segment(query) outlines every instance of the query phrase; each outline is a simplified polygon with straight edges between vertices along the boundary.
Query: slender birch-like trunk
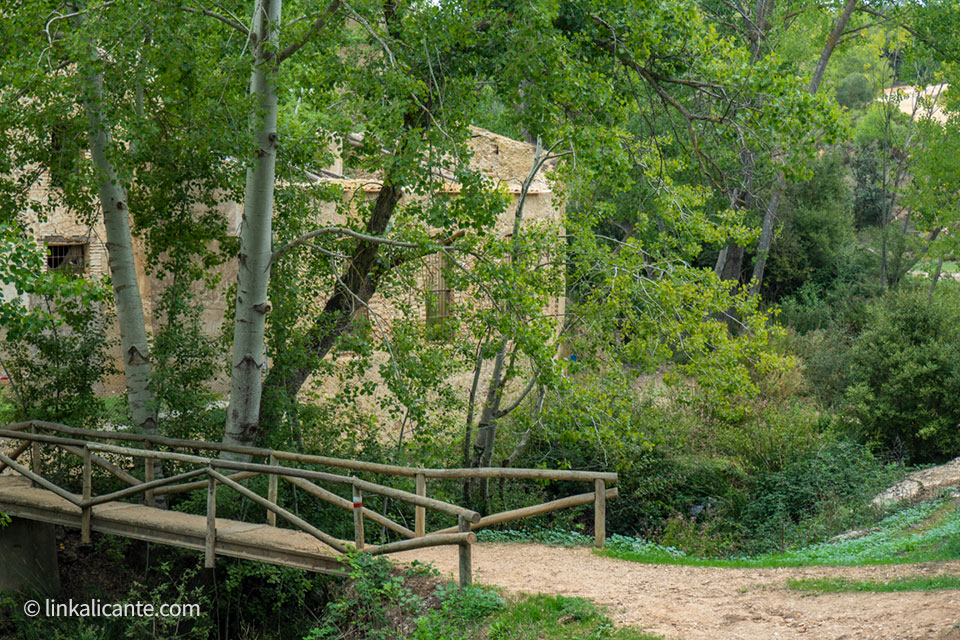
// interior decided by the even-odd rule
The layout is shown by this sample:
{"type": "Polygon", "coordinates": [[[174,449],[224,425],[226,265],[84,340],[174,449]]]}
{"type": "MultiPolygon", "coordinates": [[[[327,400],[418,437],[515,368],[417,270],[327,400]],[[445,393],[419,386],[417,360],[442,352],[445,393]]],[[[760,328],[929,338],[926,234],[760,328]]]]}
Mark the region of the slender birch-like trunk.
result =
{"type": "Polygon", "coordinates": [[[89,123],[88,140],[92,158],[98,173],[100,198],[106,232],[106,243],[109,257],[108,261],[115,298],[121,340],[122,356],[129,408],[135,428],[152,436],[157,433],[157,417],[153,393],[150,387],[151,370],[149,346],[147,341],[142,302],[136,274],[126,193],[108,154],[111,142],[110,135],[102,115],[103,78],[101,74],[92,74],[88,79],[83,104],[89,123]]]}
{"type": "MultiPolygon", "coordinates": [[[[272,217],[277,145],[277,101],[274,84],[279,25],[282,0],[255,0],[251,35],[254,63],[250,84],[250,93],[257,98],[257,111],[251,118],[251,129],[257,140],[257,157],[247,171],[241,235],[235,314],[230,396],[223,439],[225,445],[251,445],[257,436],[262,386],[265,322],[269,306],[267,299],[272,243],[272,217]]],[[[223,456],[229,458],[246,458],[224,452],[223,456]]]]}

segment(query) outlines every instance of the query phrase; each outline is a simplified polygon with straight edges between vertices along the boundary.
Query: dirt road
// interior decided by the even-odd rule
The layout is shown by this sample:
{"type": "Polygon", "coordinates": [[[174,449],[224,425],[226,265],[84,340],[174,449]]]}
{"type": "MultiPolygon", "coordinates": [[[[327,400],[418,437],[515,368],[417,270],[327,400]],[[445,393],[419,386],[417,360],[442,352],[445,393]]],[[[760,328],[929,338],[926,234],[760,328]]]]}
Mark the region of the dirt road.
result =
{"type": "MultiPolygon", "coordinates": [[[[587,548],[562,548],[531,544],[477,544],[473,548],[474,581],[499,586],[513,593],[540,593],[587,597],[604,606],[617,624],[634,626],[672,639],[691,640],[771,640],[775,639],[866,640],[960,639],[960,591],[881,593],[852,593],[812,595],[783,588],[790,578],[838,577],[881,580],[914,575],[960,574],[960,562],[870,567],[820,567],[772,569],[725,569],[641,564],[596,556],[587,548]]],[[[433,562],[442,573],[456,573],[457,553],[456,547],[438,547],[391,556],[401,561],[433,562]]]]}

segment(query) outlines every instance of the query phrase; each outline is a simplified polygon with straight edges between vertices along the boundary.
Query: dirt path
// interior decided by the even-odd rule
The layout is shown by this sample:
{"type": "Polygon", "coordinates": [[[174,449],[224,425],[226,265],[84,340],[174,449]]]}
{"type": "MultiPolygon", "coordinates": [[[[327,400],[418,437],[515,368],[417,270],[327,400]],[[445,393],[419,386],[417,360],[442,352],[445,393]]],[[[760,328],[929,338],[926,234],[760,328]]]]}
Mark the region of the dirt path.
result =
{"type": "MultiPolygon", "coordinates": [[[[725,569],[641,564],[596,556],[587,548],[561,548],[530,544],[477,544],[473,549],[474,579],[480,583],[500,586],[513,593],[544,593],[587,597],[608,608],[608,613],[617,624],[630,625],[673,639],[692,640],[770,640],[774,639],[867,640],[960,639],[960,591],[881,593],[855,593],[811,595],[783,588],[789,578],[838,577],[881,580],[910,575],[960,574],[960,562],[870,567],[820,567],[772,569],[725,569]]],[[[458,564],[456,547],[438,547],[395,555],[395,560],[431,562],[443,573],[455,573],[458,564]]]]}

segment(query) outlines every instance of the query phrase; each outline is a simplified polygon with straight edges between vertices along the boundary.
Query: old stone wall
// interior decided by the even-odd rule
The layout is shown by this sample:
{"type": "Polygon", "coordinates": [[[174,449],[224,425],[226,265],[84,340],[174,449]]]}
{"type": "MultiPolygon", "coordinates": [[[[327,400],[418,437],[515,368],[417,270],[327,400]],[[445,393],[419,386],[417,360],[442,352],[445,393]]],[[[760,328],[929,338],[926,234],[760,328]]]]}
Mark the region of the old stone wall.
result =
{"type": "MultiPolygon", "coordinates": [[[[474,153],[472,163],[513,195],[514,203],[499,217],[495,228],[497,233],[505,235],[512,231],[514,215],[522,183],[529,173],[534,151],[531,145],[475,128],[471,143],[474,153]]],[[[73,243],[85,245],[84,272],[89,278],[109,274],[106,235],[102,219],[97,212],[71,212],[58,207],[42,221],[34,210],[26,213],[31,231],[38,242],[49,245],[73,243]]],[[[220,267],[220,286],[214,289],[197,288],[203,308],[201,319],[204,332],[211,336],[221,335],[227,311],[227,291],[237,280],[237,261],[231,260],[220,267]]],[[[167,283],[148,272],[143,244],[135,240],[135,257],[148,334],[153,334],[163,319],[158,317],[160,297],[167,283]]],[[[525,222],[559,221],[562,211],[553,203],[553,193],[547,180],[541,173],[532,183],[525,206],[525,222]]],[[[378,295],[371,300],[370,307],[386,330],[399,311],[378,295]]],[[[219,207],[227,221],[228,233],[238,236],[243,205],[233,202],[224,202],[219,207]]],[[[368,199],[376,197],[380,186],[369,180],[330,180],[341,183],[348,195],[362,189],[368,199]]],[[[412,300],[418,302],[420,320],[426,321],[427,310],[424,283],[420,282],[416,290],[410,292],[412,300]]],[[[328,203],[321,207],[317,222],[318,226],[339,223],[333,204],[328,203]]],[[[310,380],[306,388],[324,395],[335,392],[337,382],[329,380],[310,380]]],[[[45,179],[31,193],[31,199],[39,205],[48,203],[50,186],[45,179]]],[[[122,372],[106,381],[104,392],[115,395],[124,391],[122,372]]],[[[564,309],[563,297],[553,300],[545,312],[555,316],[560,324],[564,309]]],[[[111,332],[115,360],[119,369],[119,332],[115,325],[111,332]]],[[[470,374],[453,382],[467,394],[470,386],[470,374]]],[[[214,383],[214,392],[225,393],[228,387],[226,379],[214,383]]],[[[450,191],[455,192],[459,186],[450,182],[450,191]]],[[[321,306],[325,300],[317,300],[316,304],[321,306]]]]}

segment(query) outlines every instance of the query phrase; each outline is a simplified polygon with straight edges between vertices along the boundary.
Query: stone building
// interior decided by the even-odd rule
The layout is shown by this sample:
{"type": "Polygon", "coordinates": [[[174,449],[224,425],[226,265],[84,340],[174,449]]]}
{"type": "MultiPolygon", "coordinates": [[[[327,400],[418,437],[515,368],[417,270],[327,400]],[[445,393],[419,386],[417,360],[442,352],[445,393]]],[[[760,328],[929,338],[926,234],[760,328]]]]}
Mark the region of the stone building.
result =
{"type": "MultiPolygon", "coordinates": [[[[31,211],[30,230],[38,242],[47,247],[47,265],[49,269],[72,268],[91,276],[109,274],[105,229],[101,218],[85,223],[68,211],[56,209],[41,220],[31,211]]],[[[479,170],[504,186],[514,199],[513,204],[501,216],[496,225],[496,232],[506,235],[511,231],[522,183],[529,173],[534,153],[532,145],[475,128],[471,144],[474,153],[472,163],[479,170]]],[[[236,282],[237,262],[229,261],[222,266],[221,287],[200,290],[203,307],[201,322],[205,333],[212,336],[221,334],[227,310],[226,288],[236,282]]],[[[144,270],[146,255],[143,244],[134,238],[135,258],[148,335],[153,334],[158,322],[157,312],[164,283],[144,270]]],[[[554,202],[551,187],[541,171],[528,192],[524,212],[525,221],[559,221],[562,212],[554,202]]],[[[443,290],[438,268],[423,274],[420,317],[426,322],[445,312],[443,290]],[[426,295],[427,289],[440,295],[426,295]]],[[[341,184],[348,195],[362,190],[367,198],[374,198],[381,188],[375,181],[342,175],[342,166],[338,163],[319,179],[341,184]]],[[[218,205],[226,220],[229,235],[238,235],[242,208],[242,203],[225,202],[218,205]]],[[[46,204],[49,185],[46,177],[32,190],[31,200],[39,205],[46,204]]],[[[105,391],[111,394],[123,392],[123,375],[116,375],[107,381],[105,391]]],[[[558,297],[545,312],[559,318],[563,315],[564,300],[558,297]]],[[[332,223],[334,205],[328,204],[321,211],[319,225],[332,223]]],[[[388,321],[391,312],[375,295],[370,306],[381,311],[388,321]]],[[[218,381],[214,391],[222,393],[228,388],[224,381],[218,381]]],[[[459,189],[456,183],[448,182],[450,192],[459,189]]],[[[112,331],[113,337],[120,337],[116,325],[112,331]]],[[[119,346],[115,358],[119,366],[119,346]]],[[[2,293],[8,296],[12,293],[8,290],[2,293]]]]}

